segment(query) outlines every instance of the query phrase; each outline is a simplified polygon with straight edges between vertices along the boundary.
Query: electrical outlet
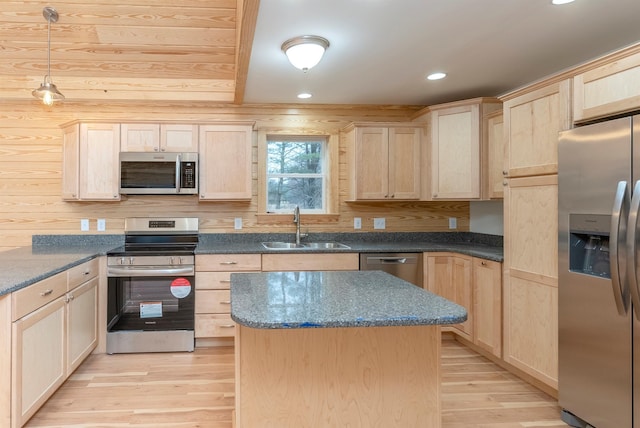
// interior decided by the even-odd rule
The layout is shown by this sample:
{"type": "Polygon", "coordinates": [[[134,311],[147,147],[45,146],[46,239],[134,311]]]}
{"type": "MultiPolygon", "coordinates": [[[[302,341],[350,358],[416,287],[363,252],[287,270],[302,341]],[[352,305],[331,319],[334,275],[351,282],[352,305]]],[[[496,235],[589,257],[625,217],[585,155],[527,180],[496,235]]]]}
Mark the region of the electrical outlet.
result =
{"type": "Polygon", "coordinates": [[[98,219],[97,222],[97,231],[105,231],[106,229],[106,220],[104,219],[98,219]]]}
{"type": "Polygon", "coordinates": [[[81,223],[80,225],[81,231],[89,231],[89,219],[81,219],[81,223]]]}
{"type": "Polygon", "coordinates": [[[240,217],[236,217],[234,220],[234,229],[238,230],[242,229],[243,225],[242,218],[240,217]]]}
{"type": "Polygon", "coordinates": [[[386,225],[385,224],[385,218],[374,218],[374,229],[385,229],[386,225]]]}
{"type": "Polygon", "coordinates": [[[453,217],[449,217],[449,229],[457,229],[457,218],[453,217]]]}
{"type": "Polygon", "coordinates": [[[355,217],[354,220],[354,229],[361,229],[362,225],[362,222],[360,217],[355,217]]]}

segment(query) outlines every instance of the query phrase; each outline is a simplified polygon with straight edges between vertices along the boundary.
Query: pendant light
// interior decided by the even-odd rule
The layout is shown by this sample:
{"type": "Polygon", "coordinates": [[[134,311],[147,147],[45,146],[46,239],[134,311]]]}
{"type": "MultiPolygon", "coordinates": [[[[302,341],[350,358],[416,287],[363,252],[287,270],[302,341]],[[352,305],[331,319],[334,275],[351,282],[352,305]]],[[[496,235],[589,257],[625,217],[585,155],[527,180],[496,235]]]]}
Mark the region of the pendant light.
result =
{"type": "Polygon", "coordinates": [[[56,85],[51,82],[51,58],[50,60],[51,52],[51,39],[50,35],[51,25],[52,22],[57,22],[59,17],[57,12],[53,7],[46,6],[43,10],[43,15],[48,23],[48,64],[47,75],[45,75],[43,83],[36,89],[32,93],[33,96],[42,101],[45,105],[50,106],[56,101],[64,100],[64,95],[58,91],[56,85]]]}
{"type": "Polygon", "coordinates": [[[319,63],[325,51],[329,46],[329,41],[323,37],[310,35],[306,35],[293,38],[286,41],[282,44],[281,49],[287,56],[292,65],[304,72],[306,72],[319,63]]]}

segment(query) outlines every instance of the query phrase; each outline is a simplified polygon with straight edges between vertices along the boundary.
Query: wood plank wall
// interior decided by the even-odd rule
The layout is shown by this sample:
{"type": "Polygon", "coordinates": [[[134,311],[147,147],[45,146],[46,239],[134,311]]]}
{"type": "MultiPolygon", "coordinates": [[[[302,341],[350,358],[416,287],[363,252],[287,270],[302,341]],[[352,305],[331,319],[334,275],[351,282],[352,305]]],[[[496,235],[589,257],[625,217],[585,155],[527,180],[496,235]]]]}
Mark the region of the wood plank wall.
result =
{"type": "MultiPolygon", "coordinates": [[[[66,102],[49,108],[30,100],[2,103],[0,113],[0,250],[30,245],[32,234],[80,234],[80,218],[90,218],[92,233],[96,233],[96,218],[106,218],[107,234],[122,233],[125,218],[135,216],[196,216],[200,218],[201,231],[207,233],[294,232],[294,223],[263,224],[257,222],[257,148],[254,146],[254,196],[251,202],[213,202],[199,203],[196,197],[165,196],[159,197],[131,196],[120,202],[68,202],[61,199],[62,132],[59,125],[75,120],[156,121],[255,121],[258,129],[310,132],[335,133],[352,121],[408,121],[418,108],[409,107],[375,106],[238,105],[198,103],[130,103],[98,104],[66,102]],[[233,229],[234,217],[242,217],[244,227],[240,232],[233,229]]],[[[425,202],[345,203],[346,177],[345,148],[340,146],[340,198],[338,219],[309,224],[309,232],[353,232],[353,217],[362,217],[363,232],[373,231],[373,217],[386,217],[386,231],[448,231],[448,217],[457,217],[459,230],[467,231],[469,227],[469,202],[425,202]]]]}

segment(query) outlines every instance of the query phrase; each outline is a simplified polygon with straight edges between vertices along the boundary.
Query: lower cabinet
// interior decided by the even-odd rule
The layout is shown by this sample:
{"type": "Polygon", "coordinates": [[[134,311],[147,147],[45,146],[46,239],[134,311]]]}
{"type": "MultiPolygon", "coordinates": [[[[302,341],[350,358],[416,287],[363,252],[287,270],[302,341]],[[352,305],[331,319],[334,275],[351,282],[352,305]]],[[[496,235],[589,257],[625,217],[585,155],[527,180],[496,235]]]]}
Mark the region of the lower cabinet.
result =
{"type": "Polygon", "coordinates": [[[464,323],[443,327],[443,331],[451,331],[498,357],[502,358],[502,263],[453,253],[425,253],[425,283],[428,290],[457,303],[467,309],[468,319],[464,323]]]}
{"type": "Polygon", "coordinates": [[[262,259],[262,270],[266,272],[271,271],[328,271],[355,270],[359,270],[359,253],[312,253],[308,254],[263,254],[262,259]]]}
{"type": "Polygon", "coordinates": [[[472,341],[473,339],[473,326],[474,322],[473,309],[472,262],[472,257],[450,253],[425,253],[426,279],[425,283],[428,290],[460,305],[467,309],[468,315],[468,319],[464,323],[452,325],[451,327],[443,327],[443,331],[452,330],[466,339],[472,341]]]}
{"type": "Polygon", "coordinates": [[[261,254],[213,254],[209,255],[196,255],[196,292],[195,315],[195,328],[196,346],[205,346],[210,342],[221,339],[235,337],[235,322],[231,319],[230,310],[230,275],[234,272],[259,272],[261,268],[261,254]]]}
{"type": "Polygon", "coordinates": [[[23,426],[91,352],[97,345],[98,276],[98,261],[96,259],[53,276],[16,292],[12,293],[12,302],[11,409],[11,428],[17,428],[23,426]]]}

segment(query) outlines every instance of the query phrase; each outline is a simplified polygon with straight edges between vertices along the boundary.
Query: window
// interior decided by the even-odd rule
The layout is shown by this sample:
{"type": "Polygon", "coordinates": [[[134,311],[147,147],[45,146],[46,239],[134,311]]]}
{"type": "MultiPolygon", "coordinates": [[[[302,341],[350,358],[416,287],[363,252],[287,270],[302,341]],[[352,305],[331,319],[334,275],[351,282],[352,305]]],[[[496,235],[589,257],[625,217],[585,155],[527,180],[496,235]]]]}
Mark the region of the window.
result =
{"type": "Polygon", "coordinates": [[[304,213],[327,213],[328,160],[327,138],[323,136],[287,136],[267,135],[266,147],[266,211],[275,213],[282,212],[291,212],[297,205],[304,213]]]}

